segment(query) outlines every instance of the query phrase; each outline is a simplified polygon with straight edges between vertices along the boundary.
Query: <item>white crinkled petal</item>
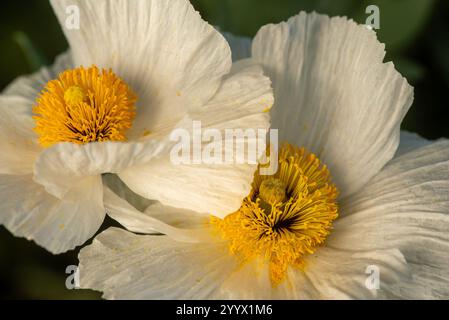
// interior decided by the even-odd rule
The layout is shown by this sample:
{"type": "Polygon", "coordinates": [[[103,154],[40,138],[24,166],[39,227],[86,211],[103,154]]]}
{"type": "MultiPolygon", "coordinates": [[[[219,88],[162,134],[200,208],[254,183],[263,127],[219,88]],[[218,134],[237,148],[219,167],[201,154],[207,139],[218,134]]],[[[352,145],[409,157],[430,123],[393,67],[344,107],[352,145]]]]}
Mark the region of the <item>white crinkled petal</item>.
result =
{"type": "Polygon", "coordinates": [[[108,174],[103,176],[103,181],[105,185],[104,192],[104,201],[108,215],[117,221],[127,229],[134,232],[151,234],[158,233],[169,234],[170,231],[175,233],[173,236],[170,232],[172,238],[177,239],[177,229],[197,229],[202,228],[209,223],[209,217],[203,215],[189,210],[165,206],[154,200],[149,200],[138,195],[131,190],[115,175],[108,174]],[[167,225],[177,228],[167,228],[167,225]]]}
{"type": "Polygon", "coordinates": [[[359,192],[346,199],[341,205],[341,216],[334,224],[334,229],[328,241],[328,246],[344,250],[371,250],[389,248],[400,249],[411,269],[412,280],[400,282],[388,288],[394,297],[415,299],[426,298],[449,298],[449,232],[449,160],[449,141],[441,141],[417,148],[394,159],[367,185],[359,192]]]}
{"type": "Polygon", "coordinates": [[[71,199],[58,199],[47,193],[42,186],[33,182],[31,175],[0,175],[0,223],[16,236],[24,237],[35,242],[49,251],[55,254],[64,252],[82,244],[94,235],[103,221],[105,214],[102,201],[103,190],[100,177],[87,177],[72,188],[71,199]]]}
{"type": "Polygon", "coordinates": [[[429,144],[433,142],[431,141],[426,139],[415,133],[410,132],[402,130],[400,134],[400,143],[396,152],[395,157],[397,157],[414,150],[418,148],[429,144]]]}
{"type": "MultiPolygon", "coordinates": [[[[202,253],[191,251],[192,247],[181,241],[177,242],[161,237],[150,237],[131,240],[131,236],[122,236],[123,231],[103,237],[81,255],[82,265],[89,270],[85,286],[104,291],[106,297],[133,298],[137,297],[158,298],[153,292],[168,298],[200,298],[204,297],[242,299],[334,299],[407,298],[447,298],[449,239],[447,233],[449,225],[449,141],[442,141],[414,149],[393,160],[367,185],[359,192],[346,199],[341,205],[341,217],[337,220],[325,247],[318,249],[316,253],[307,257],[305,273],[290,267],[287,280],[278,287],[271,287],[267,270],[256,263],[235,268],[236,264],[230,265],[225,269],[226,275],[214,279],[214,283],[203,289],[208,293],[198,294],[196,285],[192,286],[194,294],[190,295],[191,291],[178,290],[178,286],[183,288],[185,279],[174,265],[182,269],[185,264],[178,262],[185,254],[201,262],[201,269],[189,263],[189,272],[207,274],[214,273],[216,265],[223,266],[222,259],[229,261],[229,253],[220,251],[220,257],[214,256],[220,243],[207,243],[212,246],[202,253]],[[138,275],[146,280],[153,269],[148,267],[148,262],[159,261],[158,267],[165,270],[164,276],[156,279],[149,285],[136,281],[126,268],[129,264],[138,275]],[[379,271],[379,290],[367,286],[375,268],[379,271]],[[138,253],[144,251],[143,246],[153,253],[144,258],[138,253]]],[[[198,250],[204,246],[196,245],[198,250]]]]}
{"type": "Polygon", "coordinates": [[[339,250],[332,248],[322,248],[306,259],[306,269],[304,273],[289,269],[289,281],[275,291],[274,297],[281,299],[283,294],[288,294],[283,298],[294,299],[302,298],[313,299],[365,299],[384,298],[391,293],[387,290],[392,286],[407,280],[410,276],[408,266],[401,252],[397,249],[373,250],[339,250]],[[373,271],[379,274],[379,291],[374,287],[370,277],[373,271]],[[292,290],[287,289],[292,286],[292,290]],[[308,289],[303,292],[303,288],[308,289]]]}
{"type": "Polygon", "coordinates": [[[365,287],[368,278],[367,267],[373,265],[378,266],[381,277],[382,285],[399,282],[409,276],[404,258],[398,250],[347,251],[324,248],[307,260],[308,266],[306,273],[290,267],[287,280],[274,288],[271,284],[267,265],[260,265],[261,261],[256,260],[240,265],[234,257],[230,255],[226,242],[201,242],[193,244],[174,240],[167,236],[135,235],[124,230],[111,228],[96,237],[92,244],[82,249],[79,256],[81,283],[81,287],[102,291],[105,298],[112,299],[343,299],[380,298],[385,296],[385,292],[365,287]]]}
{"type": "Polygon", "coordinates": [[[20,77],[15,80],[4,90],[0,96],[0,148],[2,152],[0,156],[0,172],[6,174],[28,174],[32,173],[34,163],[41,149],[37,142],[37,137],[33,130],[35,124],[32,115],[32,108],[40,92],[47,82],[57,77],[58,73],[70,67],[71,63],[70,51],[58,56],[54,64],[50,67],[44,67],[34,74],[20,77]]]}
{"type": "Polygon", "coordinates": [[[120,179],[116,174],[103,174],[102,177],[104,186],[112,191],[125,202],[129,203],[131,205],[139,211],[144,212],[147,207],[156,202],[156,201],[144,198],[130,190],[120,179]]]}
{"type": "Polygon", "coordinates": [[[33,131],[33,121],[30,114],[30,106],[29,102],[26,98],[18,96],[0,96],[0,147],[1,151],[0,156],[0,173],[5,174],[29,174],[33,172],[33,165],[40,151],[40,147],[36,144],[36,138],[33,131]]]}
{"type": "MultiPolygon", "coordinates": [[[[208,164],[203,160],[201,164],[194,164],[194,157],[190,156],[191,163],[178,164],[169,156],[151,162],[145,165],[133,167],[119,173],[120,178],[135,192],[148,199],[155,199],[168,206],[184,208],[198,212],[223,216],[233,212],[239,208],[242,200],[249,192],[254,172],[257,166],[256,160],[266,148],[259,148],[254,162],[248,163],[247,153],[244,158],[239,164],[236,150],[237,144],[235,138],[226,136],[226,129],[238,129],[243,131],[250,129],[255,135],[243,142],[260,145],[265,136],[258,134],[257,129],[268,129],[269,123],[269,115],[265,112],[272,104],[273,98],[269,79],[264,76],[260,67],[248,62],[243,61],[234,65],[232,74],[228,75],[219,90],[212,100],[200,110],[190,115],[192,119],[201,122],[203,135],[209,129],[220,130],[220,135],[221,146],[227,150],[233,150],[232,158],[228,159],[222,154],[222,163],[214,164],[208,164]],[[172,192],[180,187],[180,192],[172,192]]],[[[209,143],[204,141],[199,151],[201,157],[209,143]]],[[[188,134],[192,133],[192,128],[187,128],[188,134]]],[[[218,141],[212,140],[211,145],[218,141]]],[[[189,135],[192,140],[194,135],[189,135]]]]}
{"type": "Polygon", "coordinates": [[[241,205],[243,198],[250,193],[250,186],[256,165],[241,165],[225,164],[207,165],[203,164],[195,165],[173,164],[169,157],[153,161],[143,166],[136,166],[123,171],[118,176],[134,191],[144,197],[158,200],[164,205],[192,210],[205,214],[211,214],[222,217],[237,210],[241,205]]]}
{"type": "Polygon", "coordinates": [[[223,244],[206,242],[194,244],[179,242],[164,236],[136,235],[121,229],[110,228],[96,237],[92,244],[82,249],[79,255],[80,281],[81,287],[102,291],[106,299],[216,299],[221,297],[217,293],[220,285],[236,266],[236,260],[226,254],[227,249],[223,244]]]}
{"type": "Polygon", "coordinates": [[[272,289],[270,280],[268,266],[266,265],[260,265],[261,261],[257,260],[250,261],[233,270],[223,282],[219,290],[221,299],[242,300],[252,300],[271,299],[271,289],[272,289]]]}
{"type": "Polygon", "coordinates": [[[139,211],[124,199],[120,197],[109,188],[105,187],[104,194],[104,201],[106,210],[108,215],[129,230],[136,233],[149,234],[161,233],[167,235],[171,238],[180,241],[196,243],[197,242],[211,240],[210,233],[204,229],[208,221],[207,219],[198,217],[198,213],[191,216],[187,211],[168,207],[164,207],[159,204],[150,205],[145,212],[139,211]],[[189,222],[193,229],[185,229],[186,225],[189,226],[189,222]]]}
{"type": "Polygon", "coordinates": [[[269,122],[267,113],[274,103],[273,93],[270,79],[264,75],[262,67],[247,59],[236,62],[233,65],[230,74],[226,76],[220,88],[214,97],[203,107],[195,112],[190,113],[189,117],[196,121],[201,121],[202,128],[228,129],[239,128],[244,130],[248,128],[268,128],[269,122]],[[252,117],[260,122],[252,123],[253,127],[240,122],[239,120],[246,117],[252,117]],[[232,125],[235,120],[240,126],[232,125]]]}
{"type": "Polygon", "coordinates": [[[145,131],[155,132],[161,129],[174,124],[189,110],[203,105],[212,97],[220,85],[222,77],[229,72],[231,65],[231,52],[226,40],[211,26],[204,21],[187,0],[113,0],[52,0],[52,4],[72,49],[74,64],[88,66],[95,64],[100,67],[111,68],[116,74],[124,79],[138,95],[137,116],[128,136],[136,138],[141,137],[145,131]],[[66,8],[71,5],[75,5],[79,8],[80,20],[80,30],[70,30],[64,26],[67,18],[66,8]]]}
{"type": "Polygon", "coordinates": [[[413,99],[413,91],[406,81],[394,68],[393,63],[382,63],[385,55],[384,45],[379,43],[374,32],[345,18],[337,17],[332,18],[314,13],[308,14],[303,12],[285,22],[262,27],[253,41],[252,50],[253,58],[264,65],[265,72],[272,80],[276,102],[271,112],[272,120],[272,128],[280,128],[280,140],[304,147],[317,154],[329,168],[342,196],[348,195],[358,190],[372,178],[395,154],[399,141],[399,126],[413,99]]]}
{"type": "Polygon", "coordinates": [[[199,229],[204,227],[210,223],[210,217],[206,217],[202,214],[189,210],[176,208],[163,205],[159,203],[155,203],[146,208],[144,214],[151,216],[156,219],[160,220],[167,224],[174,226],[178,228],[189,229],[198,229],[198,233],[200,233],[199,229]]]}
{"type": "Polygon", "coordinates": [[[347,251],[328,248],[320,248],[315,254],[306,257],[306,267],[305,272],[293,267],[289,268],[285,279],[278,286],[272,286],[270,279],[268,264],[263,265],[255,261],[248,263],[234,271],[224,282],[220,290],[223,298],[234,299],[280,299],[363,299],[382,298],[387,294],[383,291],[379,291],[368,288],[365,283],[370,275],[367,271],[368,266],[376,265],[381,275],[381,287],[398,283],[409,278],[407,266],[403,256],[398,250],[371,250],[365,251],[361,250],[347,251]]]}
{"type": "Polygon", "coordinates": [[[143,143],[101,142],[94,142],[82,145],[67,143],[61,143],[44,150],[39,156],[36,162],[34,176],[35,181],[44,186],[49,193],[61,198],[70,194],[70,191],[74,184],[88,176],[99,176],[104,173],[116,173],[130,166],[146,163],[151,160],[161,155],[167,154],[170,147],[166,140],[149,140],[143,143]]]}

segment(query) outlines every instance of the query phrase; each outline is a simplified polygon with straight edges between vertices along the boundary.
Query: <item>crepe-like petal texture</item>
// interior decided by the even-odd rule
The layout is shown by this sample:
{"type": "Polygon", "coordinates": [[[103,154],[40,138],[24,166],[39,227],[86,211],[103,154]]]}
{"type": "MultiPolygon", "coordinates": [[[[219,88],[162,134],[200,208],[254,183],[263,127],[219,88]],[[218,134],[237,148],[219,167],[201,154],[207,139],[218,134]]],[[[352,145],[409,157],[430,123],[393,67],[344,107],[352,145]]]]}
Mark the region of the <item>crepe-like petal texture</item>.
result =
{"type": "Polygon", "coordinates": [[[377,40],[375,32],[344,18],[321,15],[315,13],[307,14],[303,12],[287,21],[276,25],[267,25],[261,28],[253,41],[252,50],[253,58],[264,66],[264,71],[272,81],[276,100],[271,112],[272,120],[272,128],[280,128],[279,139],[303,147],[313,152],[330,168],[333,178],[343,197],[356,191],[365,184],[393,157],[399,144],[400,124],[413,99],[413,90],[407,82],[394,68],[393,63],[383,63],[385,54],[384,45],[377,40]]]}

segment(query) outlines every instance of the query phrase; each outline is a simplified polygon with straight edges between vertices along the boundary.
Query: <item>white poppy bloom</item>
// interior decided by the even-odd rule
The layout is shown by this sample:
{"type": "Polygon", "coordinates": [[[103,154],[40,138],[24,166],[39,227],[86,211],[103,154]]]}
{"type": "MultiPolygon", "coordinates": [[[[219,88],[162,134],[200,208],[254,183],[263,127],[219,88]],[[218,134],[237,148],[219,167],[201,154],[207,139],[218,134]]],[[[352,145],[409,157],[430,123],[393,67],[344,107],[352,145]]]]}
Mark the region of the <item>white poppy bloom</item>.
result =
{"type": "Polygon", "coordinates": [[[52,67],[42,69],[35,74],[17,79],[0,95],[0,223],[15,235],[31,239],[53,253],[60,253],[82,244],[98,230],[104,218],[102,173],[116,173],[131,187],[145,196],[171,206],[183,205],[194,211],[223,213],[238,209],[241,200],[249,191],[256,164],[202,165],[171,165],[169,154],[174,143],[168,135],[176,128],[191,128],[193,120],[201,121],[203,128],[269,128],[269,115],[265,110],[273,104],[271,83],[259,66],[248,64],[232,64],[231,51],[225,38],[202,19],[187,0],[53,0],[52,5],[70,44],[70,50],[59,57],[52,67]],[[74,28],[73,19],[79,18],[79,29],[74,28]],[[209,190],[199,197],[196,191],[200,189],[209,190]],[[71,24],[66,26],[67,18],[71,24]]]}
{"type": "Polygon", "coordinates": [[[252,57],[263,65],[273,84],[276,102],[271,112],[273,128],[279,128],[279,137],[288,143],[280,149],[279,170],[274,176],[261,176],[256,172],[251,193],[243,202],[240,209],[222,219],[213,217],[209,221],[201,215],[155,204],[140,210],[116,194],[108,189],[107,196],[111,215],[120,215],[119,222],[132,232],[149,233],[155,230],[166,235],[137,235],[121,229],[111,228],[97,236],[91,245],[82,249],[79,256],[81,287],[103,291],[105,298],[158,299],[305,299],[388,298],[449,298],[449,141],[431,142],[412,134],[400,132],[400,124],[412,101],[413,90],[390,63],[384,63],[384,46],[378,42],[374,32],[345,18],[301,13],[284,23],[262,27],[252,43],[252,57]]]}

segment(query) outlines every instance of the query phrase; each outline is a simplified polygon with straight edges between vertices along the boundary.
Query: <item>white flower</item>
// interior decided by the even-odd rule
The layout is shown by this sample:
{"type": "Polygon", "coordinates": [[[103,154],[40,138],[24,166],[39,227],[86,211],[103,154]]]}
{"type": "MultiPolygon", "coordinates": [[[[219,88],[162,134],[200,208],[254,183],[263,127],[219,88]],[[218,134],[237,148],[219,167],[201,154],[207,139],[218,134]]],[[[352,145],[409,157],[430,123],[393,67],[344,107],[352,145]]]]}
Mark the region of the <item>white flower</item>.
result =
{"type": "Polygon", "coordinates": [[[60,56],[51,68],[44,68],[35,74],[17,79],[0,95],[0,223],[14,234],[30,239],[54,253],[60,253],[82,244],[98,230],[105,216],[102,179],[102,173],[116,173],[131,187],[135,187],[146,196],[172,206],[183,204],[190,209],[202,212],[225,212],[238,209],[241,200],[249,190],[255,165],[199,166],[173,166],[169,160],[170,148],[175,143],[168,138],[174,128],[190,127],[193,120],[201,121],[203,128],[267,128],[269,116],[264,110],[271,107],[273,98],[269,79],[263,75],[261,67],[239,63],[232,66],[231,51],[226,40],[200,17],[187,0],[53,0],[52,4],[70,45],[70,51],[60,56]],[[79,8],[80,30],[65,27],[68,6],[79,8]],[[203,193],[200,200],[196,193],[201,188],[214,190],[203,193]]]}
{"type": "Polygon", "coordinates": [[[407,133],[400,134],[399,125],[412,101],[412,89],[394,68],[392,63],[383,63],[384,47],[377,41],[375,33],[344,18],[331,18],[322,15],[301,13],[284,23],[265,26],[259,31],[252,44],[252,57],[262,63],[273,82],[276,102],[272,110],[272,127],[279,128],[281,139],[290,143],[281,149],[279,172],[275,176],[261,177],[256,172],[252,193],[243,202],[241,209],[223,219],[213,218],[209,222],[200,215],[152,204],[142,212],[109,190],[106,195],[110,200],[108,210],[114,215],[120,214],[119,222],[131,231],[143,233],[160,232],[166,236],[138,235],[113,227],[98,235],[91,245],[82,249],[79,256],[82,287],[103,291],[106,298],[157,299],[171,298],[180,299],[227,298],[236,299],[273,299],[410,298],[449,298],[449,141],[431,142],[407,133]],[[317,158],[304,149],[318,154],[317,158]]]}

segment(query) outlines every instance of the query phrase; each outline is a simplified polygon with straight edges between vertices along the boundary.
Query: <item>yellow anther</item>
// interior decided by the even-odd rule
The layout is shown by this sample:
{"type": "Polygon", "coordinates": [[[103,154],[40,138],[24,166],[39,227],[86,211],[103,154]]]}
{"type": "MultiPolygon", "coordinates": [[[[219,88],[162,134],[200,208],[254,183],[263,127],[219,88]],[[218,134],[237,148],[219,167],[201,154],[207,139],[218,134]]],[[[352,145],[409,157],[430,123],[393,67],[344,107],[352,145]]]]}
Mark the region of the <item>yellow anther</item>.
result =
{"type": "Polygon", "coordinates": [[[33,109],[34,117],[36,124],[35,130],[39,137],[40,144],[44,147],[49,147],[56,143],[65,142],[80,144],[105,141],[126,141],[126,131],[131,128],[135,115],[135,107],[136,97],[127,84],[110,70],[99,70],[95,65],[87,69],[82,67],[66,71],[60,74],[57,79],[49,81],[40,95],[37,99],[37,103],[33,109]]]}
{"type": "Polygon", "coordinates": [[[332,222],[338,217],[338,207],[336,201],[339,190],[332,184],[329,171],[314,154],[308,152],[304,149],[295,147],[287,144],[282,147],[279,154],[279,170],[274,176],[261,176],[256,170],[251,193],[244,200],[241,207],[237,212],[230,214],[223,219],[212,217],[211,222],[222,238],[229,241],[229,249],[231,254],[236,256],[241,262],[245,263],[257,257],[264,259],[267,263],[272,284],[277,285],[285,278],[289,267],[304,268],[305,262],[304,257],[315,252],[317,248],[325,243],[326,239],[332,228],[332,222]]]}

